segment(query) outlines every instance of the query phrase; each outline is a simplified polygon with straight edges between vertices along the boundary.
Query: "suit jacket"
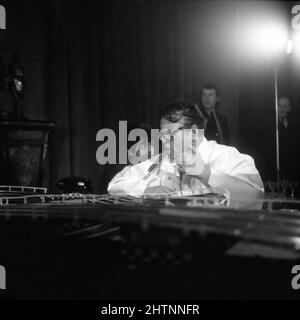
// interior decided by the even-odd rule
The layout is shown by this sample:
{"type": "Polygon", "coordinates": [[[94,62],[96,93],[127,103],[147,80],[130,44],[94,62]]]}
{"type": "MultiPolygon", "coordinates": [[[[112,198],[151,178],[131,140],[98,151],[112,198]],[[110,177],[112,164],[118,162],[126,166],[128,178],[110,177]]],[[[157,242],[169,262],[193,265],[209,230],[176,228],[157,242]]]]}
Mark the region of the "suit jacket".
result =
{"type": "Polygon", "coordinates": [[[295,120],[298,117],[292,112],[287,116],[288,124],[286,128],[280,120],[279,122],[279,140],[280,162],[280,174],[282,178],[287,178],[291,180],[298,180],[299,176],[298,170],[299,164],[298,143],[299,145],[299,129],[298,125],[295,120]]]}
{"type": "MultiPolygon", "coordinates": [[[[279,123],[279,140],[280,178],[284,179],[288,179],[292,181],[300,181],[300,177],[299,166],[300,158],[299,154],[300,128],[298,121],[299,115],[292,111],[287,115],[288,125],[286,128],[280,120],[279,123]]],[[[265,158],[263,171],[265,180],[272,180],[276,179],[276,137],[275,116],[270,116],[263,122],[263,133],[261,133],[257,141],[260,146],[260,156],[265,158]],[[266,120],[269,118],[269,121],[266,120]]]]}
{"type": "Polygon", "coordinates": [[[217,127],[215,120],[212,114],[209,116],[207,112],[203,110],[202,111],[204,115],[207,120],[207,125],[205,131],[205,137],[209,140],[214,140],[218,143],[228,145],[230,144],[229,131],[228,123],[226,118],[221,114],[217,111],[216,110],[216,115],[219,121],[220,126],[222,130],[224,141],[221,141],[221,138],[219,133],[217,127]]]}

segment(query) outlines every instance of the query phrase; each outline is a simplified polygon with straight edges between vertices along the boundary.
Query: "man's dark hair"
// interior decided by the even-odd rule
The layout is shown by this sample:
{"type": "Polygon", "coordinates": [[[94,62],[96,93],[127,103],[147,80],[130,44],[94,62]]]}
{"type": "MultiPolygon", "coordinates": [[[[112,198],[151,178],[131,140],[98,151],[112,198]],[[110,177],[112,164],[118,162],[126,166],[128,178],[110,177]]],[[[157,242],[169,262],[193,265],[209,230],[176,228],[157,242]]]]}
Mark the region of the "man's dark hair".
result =
{"type": "Polygon", "coordinates": [[[216,94],[219,98],[220,94],[220,92],[216,84],[212,83],[206,83],[208,84],[203,85],[201,92],[203,92],[203,89],[214,90],[215,90],[216,94]]]}
{"type": "Polygon", "coordinates": [[[197,104],[193,102],[185,100],[177,100],[167,104],[161,114],[161,117],[171,122],[177,122],[183,117],[185,117],[185,126],[190,129],[193,125],[197,125],[198,129],[205,129],[207,120],[205,118],[203,114],[200,110],[197,104]]]}

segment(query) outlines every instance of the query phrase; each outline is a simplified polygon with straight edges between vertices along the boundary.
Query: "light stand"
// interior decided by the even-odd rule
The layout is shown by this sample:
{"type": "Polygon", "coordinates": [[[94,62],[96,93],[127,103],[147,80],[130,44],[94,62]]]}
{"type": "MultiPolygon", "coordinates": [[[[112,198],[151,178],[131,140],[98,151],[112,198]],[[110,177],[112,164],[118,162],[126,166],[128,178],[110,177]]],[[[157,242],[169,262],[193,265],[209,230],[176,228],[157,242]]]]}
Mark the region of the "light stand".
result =
{"type": "Polygon", "coordinates": [[[280,181],[280,154],[279,135],[279,127],[278,108],[278,74],[279,66],[277,65],[275,65],[274,70],[274,79],[275,99],[275,107],[276,127],[276,175],[277,183],[281,182],[280,181]]]}

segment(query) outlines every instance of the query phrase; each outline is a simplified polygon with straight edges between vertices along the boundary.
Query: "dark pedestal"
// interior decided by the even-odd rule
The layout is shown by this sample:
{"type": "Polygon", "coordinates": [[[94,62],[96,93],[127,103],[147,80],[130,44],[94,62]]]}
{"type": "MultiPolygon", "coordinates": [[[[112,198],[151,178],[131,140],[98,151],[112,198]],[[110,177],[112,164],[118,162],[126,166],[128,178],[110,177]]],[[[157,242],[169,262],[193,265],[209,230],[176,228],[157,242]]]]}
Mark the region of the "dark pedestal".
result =
{"type": "Polygon", "coordinates": [[[55,126],[55,122],[43,121],[6,121],[4,122],[0,122],[0,135],[1,157],[0,161],[1,165],[0,174],[0,184],[16,185],[21,186],[43,186],[43,178],[48,142],[49,130],[55,126]]]}

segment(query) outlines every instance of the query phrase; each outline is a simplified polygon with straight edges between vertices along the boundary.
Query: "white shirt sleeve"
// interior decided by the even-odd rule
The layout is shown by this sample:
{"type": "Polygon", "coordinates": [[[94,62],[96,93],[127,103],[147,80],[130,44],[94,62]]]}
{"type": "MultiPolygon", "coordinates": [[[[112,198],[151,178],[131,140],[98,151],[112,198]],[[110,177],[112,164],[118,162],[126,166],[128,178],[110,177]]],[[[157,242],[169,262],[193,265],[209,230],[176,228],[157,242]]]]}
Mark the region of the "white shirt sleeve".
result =
{"type": "Polygon", "coordinates": [[[113,195],[124,195],[139,196],[143,195],[145,189],[148,181],[142,179],[145,175],[144,171],[137,164],[132,166],[126,166],[123,170],[116,174],[110,182],[108,186],[108,192],[113,195]]]}
{"type": "Polygon", "coordinates": [[[113,195],[128,195],[140,197],[144,194],[145,189],[153,183],[159,185],[159,179],[156,175],[152,173],[148,176],[148,170],[151,165],[156,161],[157,161],[159,156],[157,155],[150,159],[142,162],[138,164],[126,166],[123,170],[116,174],[110,182],[108,186],[108,192],[113,195]]]}
{"type": "Polygon", "coordinates": [[[248,155],[240,153],[236,148],[220,145],[216,145],[215,148],[216,156],[213,161],[209,165],[211,170],[211,174],[208,183],[213,187],[220,187],[235,190],[234,193],[240,193],[244,191],[247,192],[247,190],[254,190],[262,192],[264,191],[264,187],[258,171],[255,166],[253,158],[248,155]]]}

